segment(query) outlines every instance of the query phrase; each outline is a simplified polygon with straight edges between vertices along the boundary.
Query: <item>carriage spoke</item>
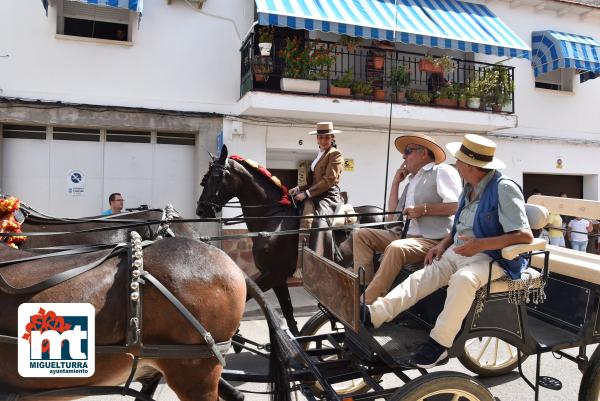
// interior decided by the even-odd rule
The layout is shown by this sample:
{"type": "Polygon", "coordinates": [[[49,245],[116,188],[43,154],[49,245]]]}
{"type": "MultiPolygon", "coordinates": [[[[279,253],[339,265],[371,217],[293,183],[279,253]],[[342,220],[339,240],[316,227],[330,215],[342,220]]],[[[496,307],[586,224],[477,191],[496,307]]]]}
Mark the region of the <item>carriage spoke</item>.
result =
{"type": "Polygon", "coordinates": [[[501,339],[497,338],[495,340],[494,350],[493,361],[492,365],[495,366],[497,365],[498,356],[499,354],[499,346],[500,340],[501,339]]]}
{"type": "Polygon", "coordinates": [[[452,401],[459,401],[460,397],[460,395],[459,394],[455,394],[452,399],[452,401]]]}
{"type": "Polygon", "coordinates": [[[505,344],[508,350],[510,357],[510,359],[513,359],[515,356],[515,354],[514,354],[512,349],[509,343],[505,342],[505,344]]]}
{"type": "Polygon", "coordinates": [[[481,361],[482,358],[490,343],[492,338],[490,337],[488,337],[483,346],[480,352],[480,353],[476,359],[478,360],[476,361],[481,361]]]}

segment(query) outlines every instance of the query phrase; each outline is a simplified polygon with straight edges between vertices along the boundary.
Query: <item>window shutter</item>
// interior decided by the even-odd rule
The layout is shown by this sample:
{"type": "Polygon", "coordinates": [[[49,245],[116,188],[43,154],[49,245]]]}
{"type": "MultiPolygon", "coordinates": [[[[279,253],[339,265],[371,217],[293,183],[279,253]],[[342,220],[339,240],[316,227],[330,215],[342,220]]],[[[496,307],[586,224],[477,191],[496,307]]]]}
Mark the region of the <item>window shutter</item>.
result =
{"type": "Polygon", "coordinates": [[[68,0],[64,2],[63,17],[91,20],[127,24],[129,23],[129,10],[125,9],[85,4],[78,1],[68,0]]]}

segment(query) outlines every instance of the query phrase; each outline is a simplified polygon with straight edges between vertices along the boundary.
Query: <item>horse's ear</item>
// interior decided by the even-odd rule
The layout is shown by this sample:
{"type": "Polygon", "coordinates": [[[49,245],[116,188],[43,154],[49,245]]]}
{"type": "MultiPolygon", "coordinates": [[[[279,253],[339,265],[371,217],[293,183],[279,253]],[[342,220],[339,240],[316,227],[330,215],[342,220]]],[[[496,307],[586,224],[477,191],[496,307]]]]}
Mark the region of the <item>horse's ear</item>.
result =
{"type": "Polygon", "coordinates": [[[221,152],[221,153],[219,157],[219,161],[220,163],[224,163],[226,160],[228,156],[228,150],[226,146],[227,145],[222,145],[221,152]]]}
{"type": "Polygon", "coordinates": [[[210,158],[211,159],[209,163],[210,163],[214,162],[217,158],[217,156],[216,156],[210,152],[207,151],[208,154],[210,158]]]}

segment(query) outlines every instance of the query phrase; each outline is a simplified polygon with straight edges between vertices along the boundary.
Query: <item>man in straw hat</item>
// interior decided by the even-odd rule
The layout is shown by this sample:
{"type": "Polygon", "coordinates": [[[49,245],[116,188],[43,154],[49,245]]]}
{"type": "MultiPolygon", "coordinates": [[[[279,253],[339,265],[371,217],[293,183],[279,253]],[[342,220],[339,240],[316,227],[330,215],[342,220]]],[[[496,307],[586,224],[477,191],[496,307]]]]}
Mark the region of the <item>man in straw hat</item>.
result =
{"type": "MultiPolygon", "coordinates": [[[[367,322],[377,327],[393,318],[439,288],[448,285],[446,301],[428,340],[414,356],[414,365],[423,368],[430,368],[448,359],[447,349],[451,347],[475,298],[476,291],[488,282],[490,260],[501,258],[501,249],[514,244],[532,242],[533,236],[528,223],[523,195],[518,185],[496,170],[506,167],[495,155],[496,145],[493,141],[477,135],[467,134],[461,143],[451,143],[447,145],[448,151],[457,159],[456,166],[466,183],[462,193],[451,233],[430,250],[425,257],[425,268],[412,274],[384,297],[377,300],[365,311],[367,322]]],[[[522,257],[511,261],[501,260],[492,265],[491,279],[495,280],[506,275],[513,279],[520,278],[522,270],[526,267],[526,262],[522,257]]]]}
{"type": "Polygon", "coordinates": [[[410,220],[406,237],[402,239],[402,232],[394,229],[361,229],[353,235],[354,270],[357,274],[361,265],[365,270],[366,283],[370,283],[365,292],[365,301],[368,305],[389,291],[395,279],[404,265],[412,263],[421,263],[428,251],[450,232],[454,215],[462,185],[458,171],[443,162],[447,155],[432,137],[418,133],[398,137],[395,141],[395,145],[404,158],[404,163],[398,170],[393,179],[389,201],[388,211],[403,212],[396,215],[389,215],[391,220],[401,219],[403,214],[410,220]],[[374,274],[373,258],[374,252],[385,252],[378,271],[374,274]],[[399,199],[399,186],[407,177],[409,181],[399,199]]]}

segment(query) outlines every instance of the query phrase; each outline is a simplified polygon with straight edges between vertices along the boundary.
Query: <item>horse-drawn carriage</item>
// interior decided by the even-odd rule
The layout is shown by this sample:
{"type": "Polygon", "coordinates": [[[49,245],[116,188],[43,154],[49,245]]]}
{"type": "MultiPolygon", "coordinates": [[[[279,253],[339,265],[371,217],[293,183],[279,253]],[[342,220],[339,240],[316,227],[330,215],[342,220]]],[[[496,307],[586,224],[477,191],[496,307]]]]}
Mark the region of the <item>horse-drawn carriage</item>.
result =
{"type": "MultiPolygon", "coordinates": [[[[519,280],[502,279],[491,282],[481,289],[449,353],[450,357],[460,357],[466,367],[487,375],[503,374],[516,367],[524,381],[533,391],[531,398],[540,400],[540,388],[559,390],[562,382],[552,376],[553,372],[541,372],[541,355],[550,353],[574,362],[583,374],[578,395],[579,401],[598,401],[600,397],[600,347],[588,358],[587,347],[600,342],[600,256],[547,245],[540,239],[531,244],[510,246],[502,251],[502,256],[509,260],[521,255],[527,256],[530,265],[519,280]],[[521,366],[526,357],[535,357],[535,377],[526,377],[521,366]],[[481,356],[489,347],[493,345],[491,367],[479,363],[481,356]],[[500,362],[497,358],[501,353],[510,355],[500,362]],[[564,350],[577,348],[575,356],[564,350]],[[472,357],[474,341],[478,356],[472,357]]],[[[310,319],[294,342],[302,357],[302,363],[292,368],[291,375],[308,399],[316,398],[347,400],[494,400],[490,392],[473,377],[455,372],[428,373],[422,369],[417,369],[422,375],[412,380],[405,372],[416,369],[410,359],[418,344],[424,342],[444,303],[445,288],[427,297],[391,322],[376,329],[363,325],[360,310],[362,281],[360,276],[305,247],[303,277],[305,289],[318,300],[322,310],[310,319]],[[382,388],[378,380],[384,373],[393,373],[406,383],[402,387],[391,389],[382,388]],[[330,326],[331,330],[314,334],[320,329],[330,326]]],[[[595,219],[600,218],[600,202],[536,196],[530,199],[531,204],[544,206],[552,212],[595,219]]],[[[234,380],[260,380],[260,376],[238,371],[225,371],[224,377],[234,380]]],[[[416,266],[403,269],[398,282],[406,278],[416,266]]],[[[533,229],[545,226],[544,220],[532,224],[533,229]]],[[[520,394],[517,399],[531,399],[526,394],[520,394]]]]}

